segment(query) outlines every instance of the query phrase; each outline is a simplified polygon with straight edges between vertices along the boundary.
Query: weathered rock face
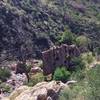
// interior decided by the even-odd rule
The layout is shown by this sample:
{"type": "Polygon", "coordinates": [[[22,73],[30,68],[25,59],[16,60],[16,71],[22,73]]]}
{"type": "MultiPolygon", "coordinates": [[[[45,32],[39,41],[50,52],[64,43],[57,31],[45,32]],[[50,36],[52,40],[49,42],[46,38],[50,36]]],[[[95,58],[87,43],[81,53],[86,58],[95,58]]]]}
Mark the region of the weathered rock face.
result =
{"type": "Polygon", "coordinates": [[[53,73],[55,71],[56,67],[65,66],[68,68],[68,67],[72,67],[72,63],[71,65],[72,61],[71,63],[71,58],[76,57],[80,55],[80,51],[78,47],[74,45],[66,45],[64,44],[58,47],[54,47],[49,49],[49,50],[42,52],[43,64],[43,69],[44,75],[47,75],[53,73]]]}
{"type": "Polygon", "coordinates": [[[24,86],[23,86],[17,89],[10,95],[8,100],[57,100],[58,95],[61,89],[66,88],[64,87],[68,88],[68,86],[60,82],[52,81],[50,82],[45,82],[39,83],[33,87],[29,87],[31,88],[24,86]]]}

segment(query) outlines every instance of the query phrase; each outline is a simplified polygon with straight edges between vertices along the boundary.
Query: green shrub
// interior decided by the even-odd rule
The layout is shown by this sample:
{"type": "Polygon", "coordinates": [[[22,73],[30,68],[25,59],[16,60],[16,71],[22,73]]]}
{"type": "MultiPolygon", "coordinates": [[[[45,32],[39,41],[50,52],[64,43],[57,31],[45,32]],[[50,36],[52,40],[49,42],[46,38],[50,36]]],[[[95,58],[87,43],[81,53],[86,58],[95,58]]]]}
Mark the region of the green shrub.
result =
{"type": "Polygon", "coordinates": [[[6,68],[0,68],[0,80],[4,82],[5,80],[6,82],[7,78],[9,78],[11,75],[10,71],[6,68]]]}
{"type": "Polygon", "coordinates": [[[66,88],[61,91],[59,97],[59,99],[57,100],[82,100],[80,99],[85,100],[86,100],[84,95],[85,93],[86,88],[85,90],[84,87],[80,85],[78,85],[74,86],[71,90],[71,87],[70,89],[66,89],[66,88]]]}
{"type": "Polygon", "coordinates": [[[66,88],[60,92],[58,100],[72,100],[72,95],[73,95],[72,91],[66,88]]]}
{"type": "Polygon", "coordinates": [[[60,68],[58,67],[55,71],[53,77],[54,80],[59,81],[66,82],[68,79],[70,75],[70,72],[65,69],[64,67],[60,68]]]}
{"type": "Polygon", "coordinates": [[[79,81],[77,83],[70,86],[70,89],[65,89],[61,91],[59,95],[59,99],[57,100],[100,100],[100,65],[96,65],[96,67],[88,70],[86,71],[81,70],[80,73],[78,70],[77,73],[72,73],[74,74],[70,77],[74,77],[72,79],[79,81]],[[85,78],[82,78],[83,77],[85,78]]]}
{"type": "Polygon", "coordinates": [[[42,73],[38,73],[36,74],[31,76],[29,82],[26,84],[29,86],[33,86],[40,82],[44,81],[44,77],[42,73]]]}
{"type": "Polygon", "coordinates": [[[76,37],[75,34],[74,34],[68,30],[68,31],[63,32],[63,33],[60,37],[59,42],[61,43],[65,43],[69,45],[73,43],[74,42],[76,37]]]}
{"type": "Polygon", "coordinates": [[[74,66],[76,71],[79,70],[81,70],[85,68],[86,67],[84,62],[83,61],[81,57],[73,57],[72,59],[72,63],[73,62],[75,66],[74,66]]]}
{"type": "Polygon", "coordinates": [[[99,47],[95,49],[95,51],[99,56],[100,54],[100,47],[99,47]]]}
{"type": "Polygon", "coordinates": [[[1,83],[0,85],[0,89],[4,90],[2,91],[5,92],[10,92],[11,91],[11,87],[5,83],[1,83]]]}
{"type": "MultiPolygon", "coordinates": [[[[87,74],[87,80],[90,82],[88,82],[91,88],[91,91],[92,99],[90,98],[92,100],[100,100],[100,65],[96,65],[95,68],[89,70],[87,74]]],[[[91,96],[90,95],[90,97],[91,97],[91,96]]],[[[89,98],[89,97],[88,96],[88,98],[89,98]]]]}
{"type": "Polygon", "coordinates": [[[73,80],[81,81],[85,78],[85,74],[86,74],[84,70],[80,70],[73,72],[71,75],[70,79],[73,80]]]}
{"type": "Polygon", "coordinates": [[[85,36],[81,35],[83,36],[78,36],[76,39],[76,44],[79,46],[88,46],[88,45],[90,41],[90,39],[89,39],[85,36]]]}
{"type": "Polygon", "coordinates": [[[82,60],[86,63],[88,64],[92,63],[95,59],[92,53],[93,52],[89,52],[87,53],[83,53],[81,56],[82,60]]]}
{"type": "Polygon", "coordinates": [[[29,73],[31,71],[32,65],[26,65],[26,71],[29,73]]]}

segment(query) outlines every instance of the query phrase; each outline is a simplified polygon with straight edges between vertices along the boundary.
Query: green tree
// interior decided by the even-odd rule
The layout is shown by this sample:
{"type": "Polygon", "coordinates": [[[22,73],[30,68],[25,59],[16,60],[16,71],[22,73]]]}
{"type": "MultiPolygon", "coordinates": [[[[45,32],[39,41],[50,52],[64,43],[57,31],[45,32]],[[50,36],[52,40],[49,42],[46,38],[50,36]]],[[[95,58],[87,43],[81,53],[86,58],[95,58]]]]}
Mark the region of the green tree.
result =
{"type": "Polygon", "coordinates": [[[61,68],[58,67],[55,71],[53,77],[54,80],[59,81],[66,82],[68,79],[70,75],[70,72],[66,70],[67,69],[63,67],[61,68]]]}

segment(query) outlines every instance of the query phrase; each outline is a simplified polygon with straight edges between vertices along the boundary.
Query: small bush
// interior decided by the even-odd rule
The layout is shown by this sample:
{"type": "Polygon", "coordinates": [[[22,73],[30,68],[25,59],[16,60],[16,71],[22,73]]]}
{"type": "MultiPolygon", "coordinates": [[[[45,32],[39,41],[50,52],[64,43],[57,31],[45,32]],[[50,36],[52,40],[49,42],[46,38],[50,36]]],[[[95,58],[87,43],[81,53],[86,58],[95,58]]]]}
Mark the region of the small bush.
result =
{"type": "Polygon", "coordinates": [[[82,100],[80,99],[85,100],[84,97],[83,93],[84,93],[85,90],[84,87],[79,85],[80,86],[77,85],[75,86],[73,87],[75,88],[70,89],[66,89],[66,88],[60,92],[59,99],[57,100],[82,100]]]}
{"type": "Polygon", "coordinates": [[[0,80],[4,82],[5,80],[6,82],[7,78],[9,78],[11,75],[10,71],[6,68],[0,68],[0,80]]]}
{"type": "Polygon", "coordinates": [[[82,60],[87,64],[89,64],[93,62],[95,58],[94,57],[92,54],[92,52],[87,52],[89,53],[83,53],[81,56],[82,60]]]}
{"type": "Polygon", "coordinates": [[[32,65],[26,65],[26,71],[29,73],[31,71],[32,65]]]}
{"type": "Polygon", "coordinates": [[[66,88],[60,92],[58,100],[71,100],[72,99],[72,95],[73,95],[72,91],[66,88]]]}
{"type": "MultiPolygon", "coordinates": [[[[100,65],[96,65],[96,67],[94,68],[89,70],[87,74],[87,79],[89,84],[91,88],[91,91],[92,99],[90,100],[100,100],[100,65]],[[94,98],[95,99],[93,99],[93,98],[94,98]]],[[[91,97],[91,96],[90,95],[90,97],[91,97]]],[[[88,96],[88,98],[89,98],[89,97],[88,96]]]]}
{"type": "Polygon", "coordinates": [[[1,83],[0,85],[0,89],[4,90],[2,91],[5,92],[10,92],[11,91],[11,87],[5,83],[1,83]]]}
{"type": "Polygon", "coordinates": [[[84,62],[83,61],[81,57],[73,57],[72,60],[73,64],[74,62],[74,67],[76,71],[79,70],[81,70],[85,68],[86,67],[84,62]]]}
{"type": "Polygon", "coordinates": [[[100,47],[99,47],[95,49],[95,51],[99,56],[100,54],[100,47]]]}
{"type": "Polygon", "coordinates": [[[40,82],[44,81],[44,77],[42,73],[38,73],[30,77],[30,79],[27,85],[29,86],[33,86],[40,82]]]}
{"type": "Polygon", "coordinates": [[[68,30],[68,31],[63,32],[63,33],[60,37],[59,42],[61,43],[65,43],[69,45],[73,43],[74,43],[76,37],[75,34],[74,34],[68,30]]]}
{"type": "Polygon", "coordinates": [[[90,41],[90,39],[89,39],[85,36],[78,36],[76,39],[76,44],[79,46],[88,46],[88,45],[90,41]]]}
{"type": "Polygon", "coordinates": [[[85,77],[85,71],[83,70],[79,70],[74,72],[71,74],[71,75],[70,79],[73,80],[82,81],[85,77]]]}
{"type": "Polygon", "coordinates": [[[58,67],[55,71],[53,77],[54,80],[59,81],[66,82],[68,79],[70,75],[70,72],[65,69],[64,67],[60,68],[58,67]]]}

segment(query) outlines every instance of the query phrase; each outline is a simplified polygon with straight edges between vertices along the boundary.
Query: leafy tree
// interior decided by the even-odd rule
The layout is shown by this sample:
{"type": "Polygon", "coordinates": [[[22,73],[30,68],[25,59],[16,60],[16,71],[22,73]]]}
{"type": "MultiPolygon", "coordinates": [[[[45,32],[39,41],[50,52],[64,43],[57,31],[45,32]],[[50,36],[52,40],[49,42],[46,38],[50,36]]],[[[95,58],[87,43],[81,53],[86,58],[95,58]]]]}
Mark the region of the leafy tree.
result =
{"type": "Polygon", "coordinates": [[[54,80],[59,81],[66,82],[68,79],[70,75],[70,72],[65,69],[64,67],[60,68],[58,67],[55,71],[53,77],[54,80]]]}

